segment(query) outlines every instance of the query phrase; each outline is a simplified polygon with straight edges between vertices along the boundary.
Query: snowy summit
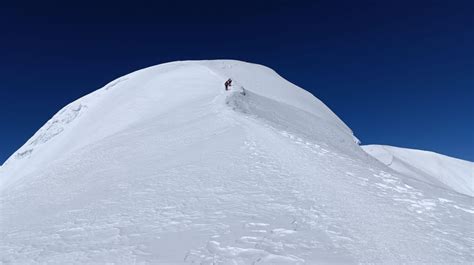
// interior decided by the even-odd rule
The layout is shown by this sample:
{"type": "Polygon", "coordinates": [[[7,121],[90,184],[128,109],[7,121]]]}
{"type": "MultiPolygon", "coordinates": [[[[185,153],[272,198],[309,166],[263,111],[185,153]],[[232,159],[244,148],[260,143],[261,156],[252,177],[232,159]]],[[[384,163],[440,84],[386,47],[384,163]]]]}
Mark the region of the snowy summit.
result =
{"type": "Polygon", "coordinates": [[[87,263],[152,264],[306,264],[329,263],[474,263],[473,194],[473,163],[440,156],[387,147],[368,146],[363,149],[349,127],[322,102],[306,91],[292,84],[267,67],[238,61],[217,60],[174,62],[146,68],[116,79],[102,88],[73,102],[62,109],[0,167],[0,263],[22,263],[82,264],[87,263]],[[230,79],[230,87],[227,91],[223,84],[230,79]]]}

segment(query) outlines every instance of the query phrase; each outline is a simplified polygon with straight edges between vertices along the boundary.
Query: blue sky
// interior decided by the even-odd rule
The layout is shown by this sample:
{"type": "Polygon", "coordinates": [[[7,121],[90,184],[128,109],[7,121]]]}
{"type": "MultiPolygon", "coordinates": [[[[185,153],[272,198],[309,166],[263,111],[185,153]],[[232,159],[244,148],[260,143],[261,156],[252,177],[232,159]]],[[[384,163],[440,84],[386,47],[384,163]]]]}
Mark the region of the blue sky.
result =
{"type": "Polygon", "coordinates": [[[174,60],[230,58],[264,64],[274,69],[287,79],[311,92],[325,103],[352,128],[357,137],[365,144],[377,143],[428,150],[468,160],[474,161],[474,19],[474,1],[278,1],[253,3],[244,1],[196,1],[168,3],[157,1],[117,1],[83,2],[73,5],[65,1],[8,3],[0,6],[1,39],[0,44],[0,111],[2,119],[0,134],[0,164],[22,145],[32,134],[64,105],[99,88],[116,77],[144,67],[174,60]]]}

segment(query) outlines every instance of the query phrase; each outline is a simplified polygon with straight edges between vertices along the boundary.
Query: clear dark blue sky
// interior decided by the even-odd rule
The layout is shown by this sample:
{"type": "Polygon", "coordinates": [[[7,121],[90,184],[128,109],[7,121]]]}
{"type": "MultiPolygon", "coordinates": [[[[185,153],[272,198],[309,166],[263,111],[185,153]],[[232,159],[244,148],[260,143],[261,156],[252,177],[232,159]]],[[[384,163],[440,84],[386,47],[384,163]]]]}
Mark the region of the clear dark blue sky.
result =
{"type": "Polygon", "coordinates": [[[239,1],[186,1],[118,1],[72,4],[67,1],[49,2],[39,1],[2,3],[0,9],[0,111],[1,115],[0,142],[0,164],[16,150],[43,124],[64,105],[99,88],[116,77],[144,67],[174,60],[231,58],[263,64],[274,69],[287,79],[311,92],[323,101],[353,129],[364,144],[376,143],[430,150],[474,162],[474,1],[415,1],[253,1],[258,3],[239,1]]]}

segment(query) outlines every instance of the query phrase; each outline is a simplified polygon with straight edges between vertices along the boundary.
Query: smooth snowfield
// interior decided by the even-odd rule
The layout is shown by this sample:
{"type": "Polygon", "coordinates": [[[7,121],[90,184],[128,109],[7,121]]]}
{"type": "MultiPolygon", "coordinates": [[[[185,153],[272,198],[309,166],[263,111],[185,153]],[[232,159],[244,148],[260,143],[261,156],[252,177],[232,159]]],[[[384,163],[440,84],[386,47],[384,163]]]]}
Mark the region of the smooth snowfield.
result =
{"type": "Polygon", "coordinates": [[[0,263],[44,263],[61,264],[106,263],[133,264],[138,263],[259,264],[378,263],[472,263],[474,259],[473,205],[471,197],[396,173],[364,152],[348,127],[318,99],[283,79],[267,67],[235,61],[171,62],[138,71],[117,79],[103,88],[68,105],[55,116],[0,168],[0,263]],[[224,91],[223,84],[230,76],[235,82],[230,92],[224,91]]]}
{"type": "Polygon", "coordinates": [[[446,156],[432,152],[390,146],[374,145],[362,146],[365,151],[380,161],[394,170],[409,177],[414,177],[422,181],[425,181],[434,185],[459,192],[470,196],[474,196],[474,163],[446,156]]]}

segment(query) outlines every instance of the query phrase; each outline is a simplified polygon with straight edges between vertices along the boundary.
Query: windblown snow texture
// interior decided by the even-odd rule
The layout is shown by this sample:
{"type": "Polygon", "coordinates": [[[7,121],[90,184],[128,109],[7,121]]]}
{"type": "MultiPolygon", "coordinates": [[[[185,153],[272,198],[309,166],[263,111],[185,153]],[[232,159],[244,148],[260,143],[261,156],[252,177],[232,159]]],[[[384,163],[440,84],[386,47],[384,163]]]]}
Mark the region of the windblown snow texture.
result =
{"type": "Polygon", "coordinates": [[[48,122],[0,168],[0,263],[48,263],[59,264],[107,263],[289,264],[342,263],[472,263],[474,259],[473,205],[471,197],[396,172],[365,153],[348,127],[320,101],[307,92],[288,82],[266,67],[237,61],[219,60],[168,63],[141,70],[122,77],[65,107],[48,122]],[[230,91],[225,92],[223,84],[229,77],[234,80],[230,91]]]}
{"type": "Polygon", "coordinates": [[[362,146],[365,151],[394,170],[409,177],[413,177],[440,187],[453,190],[470,196],[474,196],[474,163],[446,156],[432,152],[388,146],[374,145],[362,146]]]}

